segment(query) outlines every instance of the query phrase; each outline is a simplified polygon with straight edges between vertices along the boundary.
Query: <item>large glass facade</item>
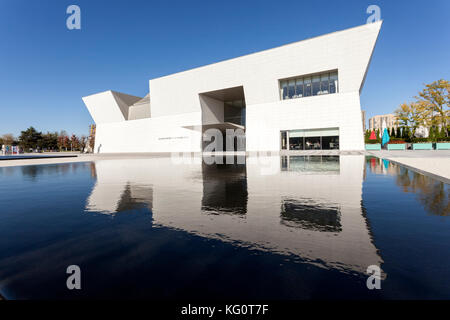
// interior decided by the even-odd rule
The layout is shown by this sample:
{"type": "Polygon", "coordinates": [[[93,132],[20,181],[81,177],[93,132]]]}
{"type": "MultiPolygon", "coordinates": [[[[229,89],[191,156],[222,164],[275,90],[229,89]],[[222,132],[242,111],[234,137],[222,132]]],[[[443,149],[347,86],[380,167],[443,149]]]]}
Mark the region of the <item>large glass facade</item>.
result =
{"type": "Polygon", "coordinates": [[[306,76],[289,79],[280,80],[280,95],[282,100],[292,99],[334,93],[338,92],[338,74],[337,70],[332,72],[327,72],[318,74],[311,76],[306,76]]]}
{"type": "Polygon", "coordinates": [[[313,129],[299,130],[281,131],[281,148],[284,150],[326,150],[339,149],[339,128],[326,128],[324,129],[313,129]]]}

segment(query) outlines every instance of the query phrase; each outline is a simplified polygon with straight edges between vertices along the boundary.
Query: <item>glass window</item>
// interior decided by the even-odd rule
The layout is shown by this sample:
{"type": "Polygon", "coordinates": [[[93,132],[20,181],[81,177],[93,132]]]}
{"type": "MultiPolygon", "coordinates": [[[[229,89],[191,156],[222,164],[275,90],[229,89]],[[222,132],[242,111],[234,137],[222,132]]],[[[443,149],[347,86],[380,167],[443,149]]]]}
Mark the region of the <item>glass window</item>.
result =
{"type": "Polygon", "coordinates": [[[288,98],[287,89],[287,81],[285,80],[281,82],[281,96],[283,100],[288,98]]]}
{"type": "Polygon", "coordinates": [[[325,150],[335,149],[339,149],[339,136],[323,136],[322,139],[322,149],[325,150]]]}
{"type": "Polygon", "coordinates": [[[331,74],[330,72],[329,87],[329,93],[336,93],[338,88],[338,76],[337,72],[332,72],[331,74]]]}
{"type": "Polygon", "coordinates": [[[321,148],[321,138],[320,136],[318,137],[305,137],[305,150],[311,150],[315,149],[316,150],[320,150],[321,148]]]}
{"type": "Polygon", "coordinates": [[[295,80],[289,80],[288,85],[288,93],[289,99],[293,98],[295,94],[295,80]]]}
{"type": "Polygon", "coordinates": [[[320,94],[328,94],[329,92],[329,77],[328,73],[321,75],[321,79],[320,94]]]}
{"type": "Polygon", "coordinates": [[[306,97],[316,95],[320,95],[338,92],[338,71],[332,72],[325,72],[314,76],[304,77],[299,77],[295,79],[285,80],[280,80],[280,95],[282,100],[296,98],[306,97]]]}
{"type": "Polygon", "coordinates": [[[289,150],[302,150],[304,149],[303,144],[303,137],[290,137],[289,140],[289,150]]]}
{"type": "Polygon", "coordinates": [[[311,96],[311,79],[310,77],[306,77],[305,79],[304,77],[304,95],[305,97],[310,96],[311,96]]]}
{"type": "Polygon", "coordinates": [[[312,94],[313,96],[317,95],[320,90],[320,76],[318,75],[316,76],[314,76],[312,80],[312,94]]]}
{"type": "Polygon", "coordinates": [[[303,97],[303,78],[300,78],[296,80],[296,93],[297,97],[303,97]]]}

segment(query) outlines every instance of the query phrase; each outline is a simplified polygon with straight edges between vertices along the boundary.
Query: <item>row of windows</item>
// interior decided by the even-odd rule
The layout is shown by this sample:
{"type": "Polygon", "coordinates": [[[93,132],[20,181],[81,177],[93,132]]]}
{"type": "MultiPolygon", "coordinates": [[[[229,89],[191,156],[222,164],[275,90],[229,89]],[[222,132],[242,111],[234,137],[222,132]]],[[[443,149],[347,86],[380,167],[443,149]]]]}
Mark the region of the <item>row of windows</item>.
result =
{"type": "Polygon", "coordinates": [[[318,74],[313,76],[309,76],[299,77],[294,79],[284,80],[280,80],[280,92],[282,100],[297,98],[320,95],[334,93],[336,93],[338,89],[338,75],[337,70],[333,72],[329,72],[318,74]]]}

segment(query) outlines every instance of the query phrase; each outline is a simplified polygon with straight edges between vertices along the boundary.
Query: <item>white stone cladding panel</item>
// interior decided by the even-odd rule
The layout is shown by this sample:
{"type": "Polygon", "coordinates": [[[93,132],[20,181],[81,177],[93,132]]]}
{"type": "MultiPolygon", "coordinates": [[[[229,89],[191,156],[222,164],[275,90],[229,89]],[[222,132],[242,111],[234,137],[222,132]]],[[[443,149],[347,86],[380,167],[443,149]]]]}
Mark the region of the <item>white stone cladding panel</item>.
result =
{"type": "Polygon", "coordinates": [[[174,152],[201,151],[201,112],[165,117],[161,117],[119,122],[115,123],[106,123],[98,124],[96,128],[95,153],[104,153],[127,152],[174,152]]]}
{"type": "Polygon", "coordinates": [[[274,103],[260,104],[247,106],[246,113],[246,143],[247,151],[276,151],[280,150],[280,131],[286,130],[325,128],[338,127],[340,136],[340,150],[361,150],[364,148],[363,141],[363,132],[360,109],[359,93],[353,92],[351,93],[342,93],[280,101],[274,103]]]}

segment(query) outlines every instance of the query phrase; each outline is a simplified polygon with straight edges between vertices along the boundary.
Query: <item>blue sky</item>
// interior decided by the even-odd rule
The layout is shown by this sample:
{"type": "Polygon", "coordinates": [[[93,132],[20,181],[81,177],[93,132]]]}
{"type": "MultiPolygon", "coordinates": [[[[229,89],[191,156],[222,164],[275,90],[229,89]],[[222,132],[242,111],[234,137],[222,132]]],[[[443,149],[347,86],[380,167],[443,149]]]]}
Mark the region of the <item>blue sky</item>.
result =
{"type": "Polygon", "coordinates": [[[369,116],[392,112],[401,102],[408,101],[427,83],[443,78],[450,81],[450,18],[450,0],[408,1],[365,1],[361,0],[331,1],[268,1],[258,0],[160,1],[46,0],[40,1],[0,0],[0,134],[11,133],[16,135],[31,125],[42,131],[58,131],[64,129],[70,134],[88,134],[88,125],[93,122],[82,101],[82,96],[110,89],[143,97],[147,93],[149,79],[262,50],[311,37],[364,24],[367,18],[366,9],[370,4],[379,5],[384,22],[361,97],[361,105],[369,116]],[[67,30],[66,25],[66,9],[72,3],[81,7],[81,30],[67,30]]]}

